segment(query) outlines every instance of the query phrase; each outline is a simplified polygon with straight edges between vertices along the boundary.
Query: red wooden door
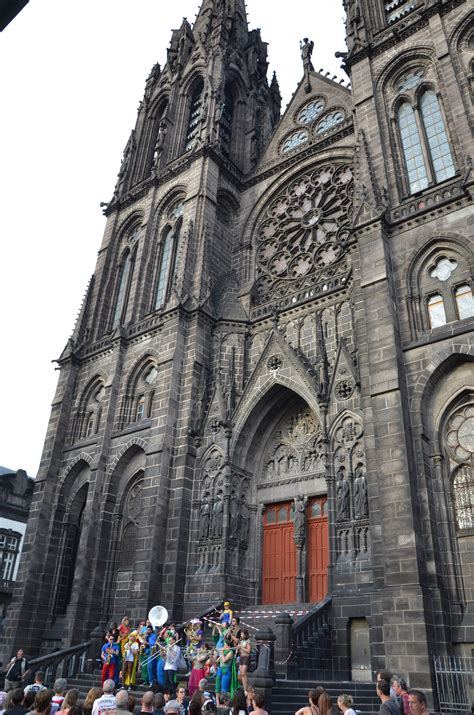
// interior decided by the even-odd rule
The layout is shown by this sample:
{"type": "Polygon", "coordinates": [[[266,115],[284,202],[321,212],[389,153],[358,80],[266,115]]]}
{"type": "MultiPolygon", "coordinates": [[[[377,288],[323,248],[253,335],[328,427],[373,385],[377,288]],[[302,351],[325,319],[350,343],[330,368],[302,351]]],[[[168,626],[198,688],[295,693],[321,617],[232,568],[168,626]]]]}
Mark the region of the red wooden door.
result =
{"type": "Polygon", "coordinates": [[[309,599],[311,603],[316,603],[322,600],[327,594],[327,572],[329,555],[328,534],[327,501],[326,497],[319,497],[311,500],[308,506],[308,567],[309,589],[309,599]]]}
{"type": "Polygon", "coordinates": [[[294,531],[292,516],[292,504],[288,502],[267,507],[264,516],[263,543],[263,571],[262,600],[264,604],[279,604],[294,603],[296,599],[296,585],[297,565],[296,548],[293,535],[294,531]]]}

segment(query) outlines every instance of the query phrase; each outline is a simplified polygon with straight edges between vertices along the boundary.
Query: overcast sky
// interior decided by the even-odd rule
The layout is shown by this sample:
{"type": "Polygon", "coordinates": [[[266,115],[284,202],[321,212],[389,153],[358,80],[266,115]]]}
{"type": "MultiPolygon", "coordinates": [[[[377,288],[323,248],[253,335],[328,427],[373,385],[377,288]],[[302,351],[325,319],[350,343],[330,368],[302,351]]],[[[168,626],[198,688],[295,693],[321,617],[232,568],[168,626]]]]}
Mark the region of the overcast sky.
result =
{"type": "MultiPolygon", "coordinates": [[[[99,204],[111,198],[124,146],[135,121],[146,78],[155,61],[164,64],[172,28],[179,28],[183,16],[193,23],[200,0],[133,0],[33,0],[0,35],[0,201],[0,233],[2,244],[0,320],[2,339],[0,358],[0,465],[14,469],[23,468],[32,476],[36,476],[57,378],[53,360],[59,356],[70,334],[89,278],[92,273],[105,224],[99,204]]],[[[298,41],[307,34],[315,43],[313,62],[317,71],[321,68],[347,80],[333,52],[344,49],[342,0],[292,0],[287,4],[266,0],[249,0],[247,7],[250,28],[261,27],[263,40],[269,43],[269,79],[276,69],[285,107],[303,74],[298,41]]]]}

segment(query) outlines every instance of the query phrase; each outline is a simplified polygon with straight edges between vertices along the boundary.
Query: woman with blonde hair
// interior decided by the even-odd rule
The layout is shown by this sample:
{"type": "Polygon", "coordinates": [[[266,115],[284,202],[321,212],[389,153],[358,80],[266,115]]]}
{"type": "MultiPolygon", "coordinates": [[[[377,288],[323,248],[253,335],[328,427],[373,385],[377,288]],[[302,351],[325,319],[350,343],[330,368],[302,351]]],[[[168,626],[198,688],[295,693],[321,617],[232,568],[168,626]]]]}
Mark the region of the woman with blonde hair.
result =
{"type": "Polygon", "coordinates": [[[296,711],[295,715],[319,715],[318,698],[320,695],[317,690],[310,690],[308,693],[308,705],[303,707],[296,711]]]}
{"type": "Polygon", "coordinates": [[[82,707],[84,715],[91,715],[94,702],[102,696],[102,689],[98,687],[92,687],[88,692],[85,699],[82,707]]]}
{"type": "Polygon", "coordinates": [[[356,715],[354,710],[352,709],[353,699],[351,695],[345,694],[341,694],[337,699],[337,704],[338,708],[342,711],[343,715],[356,715]]]}

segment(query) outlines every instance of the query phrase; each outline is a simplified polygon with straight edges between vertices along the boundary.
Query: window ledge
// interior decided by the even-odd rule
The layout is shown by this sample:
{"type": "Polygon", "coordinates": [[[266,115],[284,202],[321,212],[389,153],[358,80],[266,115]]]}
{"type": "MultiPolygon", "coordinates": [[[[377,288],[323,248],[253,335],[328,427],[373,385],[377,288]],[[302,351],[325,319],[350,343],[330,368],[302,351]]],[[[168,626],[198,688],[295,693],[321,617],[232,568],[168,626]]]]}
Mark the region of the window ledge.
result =
{"type": "Polygon", "coordinates": [[[430,344],[445,340],[457,336],[472,332],[473,327],[474,317],[470,317],[462,320],[455,321],[439,327],[425,333],[417,339],[405,342],[403,348],[404,352],[410,350],[430,344]]]}
{"type": "Polygon", "coordinates": [[[397,224],[415,217],[451,202],[453,200],[465,195],[464,182],[462,177],[458,173],[456,176],[438,184],[434,187],[430,187],[409,197],[396,207],[390,210],[389,215],[390,224],[397,224]]]}
{"type": "Polygon", "coordinates": [[[151,419],[147,418],[139,421],[140,422],[135,422],[128,425],[123,429],[113,434],[114,438],[119,436],[126,435],[137,432],[147,429],[151,426],[151,419]]]}

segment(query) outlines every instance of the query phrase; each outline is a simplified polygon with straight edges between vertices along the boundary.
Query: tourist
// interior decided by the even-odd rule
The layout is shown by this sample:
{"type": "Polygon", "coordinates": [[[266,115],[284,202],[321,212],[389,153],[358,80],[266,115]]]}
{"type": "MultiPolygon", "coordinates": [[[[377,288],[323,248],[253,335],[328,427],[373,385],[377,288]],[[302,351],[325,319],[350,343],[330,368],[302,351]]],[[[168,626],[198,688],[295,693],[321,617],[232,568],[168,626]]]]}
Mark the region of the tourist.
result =
{"type": "Polygon", "coordinates": [[[36,694],[42,690],[44,690],[47,688],[44,685],[44,671],[37,671],[35,675],[35,679],[33,684],[26,686],[24,690],[25,696],[31,692],[36,694]]]}
{"type": "Polygon", "coordinates": [[[191,699],[189,704],[188,711],[188,715],[201,715],[203,711],[204,698],[200,691],[196,690],[191,699]]]}
{"type": "Polygon", "coordinates": [[[177,688],[176,699],[179,704],[180,708],[180,715],[187,715],[189,703],[186,697],[186,689],[182,684],[177,688]]]}
{"type": "Polygon", "coordinates": [[[16,656],[11,659],[6,668],[5,681],[5,692],[19,688],[28,669],[28,663],[25,657],[24,651],[21,647],[17,652],[16,656]]]}
{"type": "Polygon", "coordinates": [[[308,692],[308,705],[303,707],[296,711],[295,715],[319,715],[319,710],[317,702],[318,702],[318,697],[322,694],[313,689],[308,692]]]}
{"type": "Polygon", "coordinates": [[[61,712],[61,715],[68,715],[70,708],[76,706],[78,702],[79,698],[79,691],[76,689],[71,689],[67,691],[60,708],[61,712]]]}
{"type": "Polygon", "coordinates": [[[416,689],[410,689],[408,692],[408,699],[410,711],[410,715],[430,715],[427,707],[427,702],[425,694],[421,691],[416,689]]]}
{"type": "Polygon", "coordinates": [[[377,680],[376,689],[377,695],[381,701],[381,704],[379,710],[379,715],[400,715],[400,710],[397,704],[390,695],[390,683],[384,679],[377,680]]]}
{"type": "Polygon", "coordinates": [[[247,715],[247,705],[245,693],[243,689],[239,689],[235,692],[233,700],[232,707],[229,711],[229,715],[247,715]]]}
{"type": "Polygon", "coordinates": [[[240,656],[239,665],[239,673],[244,691],[246,691],[248,686],[248,668],[250,664],[251,646],[249,632],[245,629],[241,631],[240,630],[241,638],[238,644],[238,648],[237,652],[240,656]]]}
{"type": "Polygon", "coordinates": [[[165,715],[179,715],[179,703],[175,700],[169,700],[166,704],[164,708],[165,715]]]}
{"type": "Polygon", "coordinates": [[[139,708],[136,705],[136,700],[135,696],[131,693],[129,691],[128,696],[128,709],[130,713],[134,713],[137,708],[139,712],[139,708]]]}
{"type": "Polygon", "coordinates": [[[337,705],[338,707],[344,715],[356,715],[355,711],[352,709],[353,699],[351,695],[345,694],[341,694],[337,699],[337,705]]]}
{"type": "Polygon", "coordinates": [[[11,691],[9,707],[5,709],[5,715],[25,715],[28,711],[22,704],[24,696],[24,692],[22,688],[17,688],[11,691]]]}
{"type": "Polygon", "coordinates": [[[409,698],[407,690],[407,685],[405,681],[397,676],[394,676],[391,681],[391,685],[400,708],[401,715],[410,715],[409,698]]]}
{"type": "Polygon", "coordinates": [[[60,707],[64,699],[67,687],[67,682],[65,678],[57,678],[54,684],[54,695],[52,698],[52,705],[57,705],[56,711],[60,707]]]}
{"type": "Polygon", "coordinates": [[[255,693],[253,700],[254,705],[254,709],[250,715],[269,715],[264,708],[264,704],[265,704],[263,695],[259,693],[255,693]]]}
{"type": "Polygon", "coordinates": [[[115,696],[116,703],[116,707],[115,707],[117,715],[129,715],[129,693],[124,689],[120,689],[115,696]]]}
{"type": "Polygon", "coordinates": [[[146,691],[143,695],[141,701],[141,708],[140,713],[143,715],[150,714],[154,712],[154,693],[151,691],[146,691]]]}
{"type": "Polygon", "coordinates": [[[83,715],[82,707],[79,705],[75,705],[71,707],[70,707],[68,715],[83,715]]]}
{"type": "MultiPolygon", "coordinates": [[[[218,715],[228,715],[229,711],[231,707],[231,701],[229,696],[227,692],[222,691],[222,692],[217,693],[217,706],[216,708],[218,715]]],[[[247,706],[247,699],[246,702],[246,709],[245,707],[246,714],[248,713],[247,706]]]]}
{"type": "Polygon", "coordinates": [[[164,697],[163,693],[159,692],[155,694],[154,699],[154,715],[164,715],[165,698],[164,697]]]}
{"type": "Polygon", "coordinates": [[[84,715],[91,715],[92,713],[93,705],[96,700],[101,697],[102,693],[101,688],[97,687],[92,687],[88,692],[85,699],[82,707],[84,715]]]}
{"type": "Polygon", "coordinates": [[[116,642],[115,644],[113,636],[110,632],[106,637],[106,641],[102,647],[101,652],[102,669],[101,674],[101,678],[102,686],[106,679],[111,679],[117,682],[116,677],[118,670],[120,655],[120,647],[116,642]]]}
{"type": "Polygon", "coordinates": [[[36,715],[49,715],[51,711],[53,691],[46,689],[37,693],[35,697],[35,701],[33,713],[36,715]]]}
{"type": "Polygon", "coordinates": [[[105,681],[102,688],[104,694],[93,702],[92,715],[99,715],[102,711],[114,709],[116,704],[114,693],[115,687],[115,682],[110,679],[105,681]]]}
{"type": "Polygon", "coordinates": [[[324,690],[317,699],[317,704],[319,711],[320,715],[331,715],[333,706],[332,701],[328,693],[324,690]]]}
{"type": "Polygon", "coordinates": [[[33,709],[36,695],[36,693],[30,691],[24,695],[22,703],[23,707],[28,711],[28,713],[33,709]]]}
{"type": "Polygon", "coordinates": [[[166,652],[166,658],[164,667],[165,677],[165,685],[170,688],[171,692],[175,693],[175,675],[178,668],[178,663],[180,656],[180,649],[178,645],[176,645],[177,640],[175,636],[171,636],[169,640],[169,645],[166,652]]]}

